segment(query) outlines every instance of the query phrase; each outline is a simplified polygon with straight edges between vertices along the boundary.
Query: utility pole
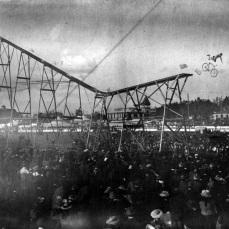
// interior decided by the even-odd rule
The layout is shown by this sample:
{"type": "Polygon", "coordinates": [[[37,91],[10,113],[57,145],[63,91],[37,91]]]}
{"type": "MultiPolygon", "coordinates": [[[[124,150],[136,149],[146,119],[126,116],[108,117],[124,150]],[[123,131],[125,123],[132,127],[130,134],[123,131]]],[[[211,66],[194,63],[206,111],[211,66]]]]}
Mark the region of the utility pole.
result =
{"type": "Polygon", "coordinates": [[[189,93],[187,93],[187,97],[188,107],[188,119],[189,133],[190,131],[190,113],[189,100],[189,93]]]}

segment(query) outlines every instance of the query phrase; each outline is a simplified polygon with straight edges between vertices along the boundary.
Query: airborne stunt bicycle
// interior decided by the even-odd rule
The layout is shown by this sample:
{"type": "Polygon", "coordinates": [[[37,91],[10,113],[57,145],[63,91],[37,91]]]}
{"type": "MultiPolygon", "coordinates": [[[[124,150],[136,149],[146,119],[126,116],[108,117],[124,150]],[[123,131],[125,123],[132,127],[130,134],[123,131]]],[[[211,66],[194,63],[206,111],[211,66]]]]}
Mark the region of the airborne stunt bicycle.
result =
{"type": "Polygon", "coordinates": [[[209,71],[212,78],[213,77],[217,77],[218,73],[218,70],[216,68],[217,65],[214,65],[211,61],[213,57],[212,58],[209,54],[208,56],[207,54],[209,62],[204,63],[202,66],[202,70],[205,71],[209,71]]]}

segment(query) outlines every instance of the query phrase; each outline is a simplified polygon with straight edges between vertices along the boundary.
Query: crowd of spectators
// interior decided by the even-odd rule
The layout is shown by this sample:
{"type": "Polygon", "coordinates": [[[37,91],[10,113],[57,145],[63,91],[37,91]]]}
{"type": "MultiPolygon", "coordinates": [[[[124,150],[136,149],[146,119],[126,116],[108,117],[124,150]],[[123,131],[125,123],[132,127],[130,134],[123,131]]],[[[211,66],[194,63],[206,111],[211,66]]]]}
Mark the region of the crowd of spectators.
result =
{"type": "MultiPolygon", "coordinates": [[[[16,141],[9,143],[7,148],[1,147],[0,152],[0,200],[1,204],[0,217],[0,228],[38,228],[42,229],[77,228],[126,229],[131,228],[135,229],[170,228],[178,229],[187,228],[225,229],[229,227],[229,151],[228,136],[224,135],[222,141],[220,140],[221,134],[217,136],[216,141],[212,141],[208,134],[204,133],[189,134],[186,139],[186,144],[175,140],[169,134],[165,135],[163,151],[159,152],[159,135],[148,132],[140,132],[133,135],[124,132],[120,143],[120,133],[113,133],[110,140],[100,138],[97,147],[83,148],[76,139],[69,147],[64,150],[56,149],[55,144],[45,149],[33,147],[29,139],[22,136],[16,141]]],[[[0,140],[2,147],[6,140],[3,136],[0,140]]]]}

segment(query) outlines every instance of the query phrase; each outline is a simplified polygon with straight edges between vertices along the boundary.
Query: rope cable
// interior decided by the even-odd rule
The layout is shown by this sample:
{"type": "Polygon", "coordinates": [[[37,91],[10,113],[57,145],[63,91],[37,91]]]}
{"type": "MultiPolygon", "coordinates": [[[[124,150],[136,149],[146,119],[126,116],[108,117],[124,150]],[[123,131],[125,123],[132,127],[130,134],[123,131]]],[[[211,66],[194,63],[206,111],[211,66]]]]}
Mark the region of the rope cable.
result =
{"type": "MultiPolygon", "coordinates": [[[[85,81],[100,65],[116,50],[124,41],[135,29],[139,26],[152,11],[160,4],[162,0],[158,0],[157,2],[153,4],[153,5],[150,9],[150,10],[145,13],[134,25],[116,44],[112,47],[98,63],[90,70],[84,78],[82,78],[82,81],[85,81]]],[[[58,108],[65,100],[64,97],[57,105],[58,108]]],[[[69,95],[71,95],[75,88],[73,88],[69,93],[69,95]]],[[[74,86],[77,87],[77,86],[78,85],[74,86]]]]}

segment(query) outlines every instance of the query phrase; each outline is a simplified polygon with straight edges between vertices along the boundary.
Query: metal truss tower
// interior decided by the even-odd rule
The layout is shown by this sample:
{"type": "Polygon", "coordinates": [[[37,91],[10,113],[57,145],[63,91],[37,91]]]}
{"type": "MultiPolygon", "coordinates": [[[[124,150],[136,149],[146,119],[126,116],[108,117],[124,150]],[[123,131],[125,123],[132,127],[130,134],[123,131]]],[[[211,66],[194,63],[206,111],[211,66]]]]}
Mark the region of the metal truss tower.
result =
{"type": "Polygon", "coordinates": [[[83,112],[90,112],[92,108],[89,106],[91,98],[93,98],[95,93],[101,92],[99,90],[70,75],[62,70],[31,53],[9,41],[1,37],[0,38],[0,82],[1,104],[9,110],[11,110],[11,115],[0,120],[1,122],[10,123],[12,128],[12,121],[17,120],[19,124],[27,125],[36,122],[36,127],[34,131],[41,133],[48,130],[53,130],[53,133],[60,134],[64,128],[63,120],[67,120],[70,124],[69,128],[73,133],[82,126],[82,120],[83,112]],[[81,117],[75,112],[80,110],[81,117]],[[73,122],[73,120],[77,120],[77,122],[73,122]],[[59,117],[61,114],[61,120],[59,117]]]}
{"type": "Polygon", "coordinates": [[[35,128],[37,132],[41,133],[48,129],[52,130],[54,134],[58,135],[64,132],[67,124],[63,124],[64,120],[67,120],[72,133],[80,131],[86,133],[85,141],[85,145],[89,146],[92,139],[91,129],[94,124],[92,117],[95,111],[99,108],[100,118],[100,122],[97,122],[96,135],[95,143],[98,139],[102,127],[110,131],[110,124],[112,120],[112,109],[120,104],[123,110],[122,121],[124,127],[128,128],[127,115],[127,110],[129,106],[133,106],[139,118],[136,125],[144,131],[144,124],[145,118],[142,103],[146,98],[155,105],[163,107],[163,111],[160,116],[161,131],[160,135],[160,151],[162,150],[163,144],[164,129],[167,128],[178,138],[179,127],[176,131],[172,128],[168,118],[170,113],[176,114],[179,119],[185,120],[185,116],[173,109],[172,105],[176,97],[181,103],[183,90],[188,78],[193,75],[185,73],[117,90],[106,92],[97,89],[74,77],[52,64],[40,58],[36,55],[1,37],[0,38],[0,89],[2,105],[10,109],[11,113],[7,120],[0,120],[9,123],[13,126],[13,121],[17,120],[19,124],[30,125],[32,131],[32,123],[36,122],[35,128]],[[91,119],[88,119],[87,124],[83,124],[82,116],[86,113],[91,113],[91,119]],[[80,111],[81,114],[79,118],[76,111],[80,111]]]}
{"type": "Polygon", "coordinates": [[[180,112],[173,109],[173,102],[175,101],[182,102],[182,93],[185,85],[188,79],[193,74],[187,74],[183,73],[176,75],[133,86],[117,90],[108,92],[106,95],[106,101],[104,113],[108,123],[112,120],[112,115],[109,115],[109,107],[118,100],[121,102],[123,112],[122,116],[123,126],[128,128],[127,121],[127,110],[128,106],[133,107],[137,114],[138,120],[136,124],[130,126],[130,127],[140,129],[144,131],[145,112],[142,107],[143,101],[146,99],[152,103],[156,106],[163,107],[163,110],[159,117],[151,117],[160,121],[160,136],[159,151],[162,151],[164,131],[167,127],[176,139],[186,143],[186,131],[185,114],[180,112]],[[183,123],[174,130],[174,126],[172,126],[170,118],[171,114],[175,115],[177,120],[183,123]],[[183,128],[184,133],[183,134],[179,131],[183,128]]]}

